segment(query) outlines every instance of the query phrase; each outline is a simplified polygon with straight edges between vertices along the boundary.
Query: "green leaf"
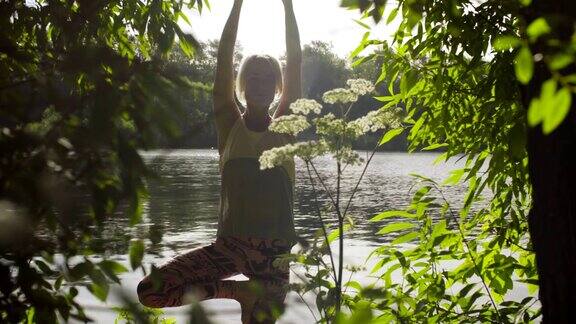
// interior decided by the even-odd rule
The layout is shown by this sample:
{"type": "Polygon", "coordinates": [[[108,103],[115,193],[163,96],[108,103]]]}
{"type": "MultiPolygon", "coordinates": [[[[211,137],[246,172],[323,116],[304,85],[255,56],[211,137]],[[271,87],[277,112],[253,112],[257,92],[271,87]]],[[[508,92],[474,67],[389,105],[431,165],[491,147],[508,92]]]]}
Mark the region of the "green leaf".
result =
{"type": "Polygon", "coordinates": [[[381,102],[389,102],[397,99],[400,96],[396,96],[392,95],[390,96],[380,96],[372,97],[375,99],[381,102]]]}
{"type": "Polygon", "coordinates": [[[351,65],[353,68],[358,66],[373,59],[374,58],[374,54],[370,54],[370,55],[362,57],[361,57],[353,62],[352,61],[352,65],[351,65]]]}
{"type": "Polygon", "coordinates": [[[404,268],[408,268],[410,264],[409,263],[409,262],[401,251],[394,251],[394,255],[398,258],[397,259],[402,267],[404,268]]]}
{"type": "Polygon", "coordinates": [[[102,269],[111,273],[118,274],[124,273],[129,271],[126,267],[118,262],[110,260],[104,260],[98,264],[102,269]]]}
{"type": "Polygon", "coordinates": [[[199,46],[199,42],[195,38],[193,35],[183,32],[179,26],[176,23],[174,26],[174,31],[177,33],[179,41],[178,43],[180,47],[184,53],[188,58],[192,58],[195,54],[196,50],[199,46]]]}
{"type": "Polygon", "coordinates": [[[102,301],[106,301],[108,295],[109,289],[109,285],[104,283],[99,284],[97,283],[93,283],[88,286],[88,290],[96,297],[100,300],[102,301]]]}
{"type": "Polygon", "coordinates": [[[403,74],[400,81],[400,92],[403,99],[407,98],[416,84],[418,80],[418,75],[415,71],[415,70],[410,69],[410,70],[403,74]]]}
{"type": "Polygon", "coordinates": [[[377,232],[377,234],[386,234],[400,231],[413,228],[417,225],[413,223],[404,222],[400,222],[398,223],[393,223],[386,226],[377,232]]]}
{"type": "Polygon", "coordinates": [[[33,307],[31,307],[26,310],[27,318],[26,324],[31,324],[37,322],[33,319],[35,319],[35,308],[33,307]]]}
{"type": "Polygon", "coordinates": [[[381,269],[385,263],[383,260],[380,260],[375,263],[377,264],[375,264],[370,272],[370,274],[372,274],[377,271],[381,269]]]}
{"type": "Polygon", "coordinates": [[[135,239],[130,242],[129,253],[129,257],[131,266],[133,270],[137,269],[141,264],[144,255],[144,251],[145,249],[143,241],[135,239]]]}
{"type": "Polygon", "coordinates": [[[433,144],[423,148],[422,150],[425,151],[434,150],[440,148],[450,146],[446,143],[436,143],[438,144],[433,144]]]}
{"type": "Polygon", "coordinates": [[[494,40],[493,45],[494,49],[497,51],[504,51],[512,49],[517,47],[521,44],[521,40],[516,36],[512,35],[502,35],[504,36],[499,36],[494,40]]]}
{"type": "Polygon", "coordinates": [[[536,39],[542,35],[547,34],[551,31],[551,29],[545,18],[541,17],[535,20],[529,25],[527,29],[527,33],[531,40],[535,40],[536,39]]]}
{"type": "MultiPolygon", "coordinates": [[[[433,183],[436,184],[436,181],[428,177],[418,174],[414,173],[410,173],[409,176],[411,176],[421,180],[425,182],[433,183]]],[[[428,186],[424,187],[427,188],[428,192],[430,189],[430,187],[428,186]]],[[[422,190],[424,189],[421,189],[418,191],[422,190]]]]}
{"type": "Polygon", "coordinates": [[[446,219],[444,219],[442,220],[433,226],[431,235],[429,236],[432,238],[438,237],[446,233],[447,223],[446,219]]]}
{"type": "Polygon", "coordinates": [[[158,49],[159,49],[161,53],[166,54],[168,53],[172,46],[174,42],[175,35],[175,31],[173,27],[171,26],[162,26],[163,32],[159,32],[156,36],[155,39],[158,45],[158,49]]]}
{"type": "Polygon", "coordinates": [[[457,170],[452,170],[449,177],[444,180],[443,185],[454,185],[458,183],[462,177],[466,169],[459,169],[457,170]]]}
{"type": "MultiPolygon", "coordinates": [[[[187,15],[183,12],[179,12],[176,16],[179,18],[177,19],[182,19],[188,26],[192,26],[192,25],[187,15]]],[[[201,8],[199,8],[199,12],[201,15],[201,8]]]]}
{"type": "Polygon", "coordinates": [[[54,284],[54,288],[57,290],[59,290],[63,282],[64,278],[64,276],[63,275],[59,275],[54,284]]]}
{"type": "Polygon", "coordinates": [[[372,312],[372,308],[369,302],[360,300],[355,306],[354,310],[351,314],[350,318],[342,321],[338,320],[337,322],[344,324],[368,323],[372,323],[373,316],[372,312]]]}
{"type": "Polygon", "coordinates": [[[464,287],[458,292],[459,297],[462,298],[466,296],[477,284],[475,283],[471,283],[469,284],[468,284],[464,287]]]}
{"type": "Polygon", "coordinates": [[[575,84],[576,84],[576,74],[571,74],[569,75],[563,76],[564,83],[565,82],[575,84]]]}
{"type": "Polygon", "coordinates": [[[516,58],[515,67],[515,71],[517,79],[523,84],[528,84],[532,78],[533,74],[533,61],[532,54],[530,50],[527,46],[523,46],[520,50],[516,58]]]}
{"type": "Polygon", "coordinates": [[[540,100],[539,98],[533,98],[530,104],[528,111],[528,123],[530,127],[533,127],[539,124],[543,119],[542,109],[541,105],[540,100]]]}
{"type": "Polygon", "coordinates": [[[380,146],[386,143],[387,143],[396,137],[403,133],[404,129],[402,128],[396,128],[398,129],[393,129],[386,132],[383,136],[378,145],[380,146]]]}
{"type": "Polygon", "coordinates": [[[412,135],[413,134],[417,134],[422,126],[424,125],[424,123],[426,120],[427,119],[425,114],[423,114],[416,122],[413,126],[411,130],[412,135]]]}
{"type": "Polygon", "coordinates": [[[53,271],[51,267],[43,261],[41,260],[35,260],[35,263],[39,268],[45,275],[51,275],[56,273],[57,272],[53,271]]]}
{"type": "Polygon", "coordinates": [[[550,68],[553,70],[559,70],[564,68],[570,64],[574,61],[574,57],[572,55],[568,54],[560,54],[553,56],[550,61],[550,68]]]}
{"type": "Polygon", "coordinates": [[[538,289],[539,283],[538,279],[533,279],[529,278],[527,279],[520,279],[516,281],[518,281],[526,284],[526,285],[528,289],[529,293],[533,293],[538,289]]]}
{"type": "Polygon", "coordinates": [[[350,281],[343,284],[346,286],[353,288],[358,291],[358,292],[362,290],[362,286],[356,281],[350,281]]]}
{"type": "Polygon", "coordinates": [[[552,106],[554,98],[557,88],[557,82],[553,79],[549,79],[542,84],[542,87],[540,97],[542,101],[543,105],[547,106],[546,107],[545,109],[552,106]]]}
{"type": "Polygon", "coordinates": [[[73,280],[79,280],[83,278],[87,275],[92,272],[93,268],[93,264],[89,261],[88,260],[86,261],[78,264],[71,268],[69,272],[70,276],[73,280]]]}
{"type": "Polygon", "coordinates": [[[129,211],[130,215],[130,225],[132,226],[137,224],[141,222],[144,211],[144,204],[148,197],[145,187],[141,186],[134,191],[131,198],[129,211]]]}
{"type": "Polygon", "coordinates": [[[544,118],[543,125],[543,134],[549,134],[553,131],[562,123],[569,112],[571,104],[572,96],[571,91],[565,87],[556,93],[555,99],[552,106],[546,109],[547,114],[544,118]]]}
{"type": "Polygon", "coordinates": [[[353,19],[354,23],[355,22],[362,27],[369,30],[371,29],[370,26],[360,20],[356,19],[353,19]]]}
{"type": "MultiPolygon", "coordinates": [[[[328,243],[332,243],[335,240],[340,237],[339,229],[336,229],[329,233],[328,238],[328,243]]],[[[346,231],[350,230],[351,226],[350,224],[344,224],[343,227],[343,232],[348,232],[346,231]]]]}
{"type": "Polygon", "coordinates": [[[524,123],[518,121],[511,129],[509,133],[509,150],[512,157],[520,159],[525,155],[526,151],[526,131],[524,123]]]}
{"type": "Polygon", "coordinates": [[[417,238],[418,238],[420,234],[417,232],[412,232],[408,233],[398,237],[392,241],[392,244],[399,244],[406,243],[412,241],[417,238]]]}
{"type": "Polygon", "coordinates": [[[349,56],[350,60],[354,58],[363,51],[366,47],[366,45],[370,32],[365,32],[362,39],[356,49],[353,50],[349,56]]]}
{"type": "Polygon", "coordinates": [[[387,19],[386,24],[390,24],[396,17],[398,13],[398,8],[394,8],[390,13],[387,19]]]}
{"type": "Polygon", "coordinates": [[[389,218],[394,217],[408,218],[412,219],[416,217],[416,215],[402,210],[392,210],[390,211],[386,211],[379,214],[371,218],[370,221],[378,221],[389,218]]]}
{"type": "Polygon", "coordinates": [[[189,8],[192,8],[195,3],[197,9],[200,15],[201,13],[202,15],[202,11],[203,5],[202,0],[196,0],[189,3],[189,8]]]}
{"type": "Polygon", "coordinates": [[[555,95],[557,87],[557,82],[553,79],[549,79],[543,83],[541,88],[540,97],[533,99],[529,108],[528,115],[529,126],[535,126],[547,119],[550,112],[554,110],[555,100],[555,95]]]}

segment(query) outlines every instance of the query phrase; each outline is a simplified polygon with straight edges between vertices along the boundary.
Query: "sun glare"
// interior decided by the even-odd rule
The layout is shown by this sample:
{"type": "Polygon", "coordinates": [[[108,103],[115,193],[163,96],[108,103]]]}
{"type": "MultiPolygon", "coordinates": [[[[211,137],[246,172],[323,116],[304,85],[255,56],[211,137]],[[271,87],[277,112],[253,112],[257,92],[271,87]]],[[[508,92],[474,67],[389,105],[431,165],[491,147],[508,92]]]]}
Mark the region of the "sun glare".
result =
{"type": "MultiPolygon", "coordinates": [[[[357,11],[345,10],[339,6],[341,0],[293,0],[295,12],[300,31],[302,45],[318,40],[332,43],[335,52],[342,57],[347,56],[358,44],[366,30],[353,21],[361,16],[357,11]]],[[[244,0],[238,33],[237,40],[243,48],[243,54],[263,53],[279,57],[285,53],[284,12],[281,0],[244,0]]],[[[188,13],[193,28],[185,27],[193,32],[196,37],[203,41],[219,38],[234,0],[211,1],[211,11],[204,10],[201,15],[197,11],[188,13]]],[[[391,29],[382,23],[371,31],[378,39],[388,39],[391,29]]],[[[366,20],[369,25],[372,20],[366,20]]]]}

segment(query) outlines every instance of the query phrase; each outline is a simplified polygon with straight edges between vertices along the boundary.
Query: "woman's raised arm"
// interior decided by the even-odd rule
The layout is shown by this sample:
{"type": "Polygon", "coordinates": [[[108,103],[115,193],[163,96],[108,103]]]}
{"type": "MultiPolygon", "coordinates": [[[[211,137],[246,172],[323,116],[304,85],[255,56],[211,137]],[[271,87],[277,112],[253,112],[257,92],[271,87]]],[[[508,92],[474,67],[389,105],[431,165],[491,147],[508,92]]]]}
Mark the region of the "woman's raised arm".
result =
{"type": "Polygon", "coordinates": [[[289,114],[288,109],[291,103],[300,98],[302,94],[301,85],[301,67],[302,55],[299,32],[293,8],[292,0],[283,0],[285,11],[286,37],[286,43],[287,59],[285,71],[282,95],[280,101],[279,106],[274,115],[275,118],[284,114],[289,114]]]}
{"type": "Polygon", "coordinates": [[[234,78],[233,59],[239,19],[243,0],[235,0],[229,17],[224,28],[219,44],[217,58],[217,65],[213,91],[213,104],[215,120],[218,134],[218,147],[220,152],[222,152],[224,143],[230,130],[234,123],[241,115],[238,106],[236,105],[234,93],[234,78]]]}

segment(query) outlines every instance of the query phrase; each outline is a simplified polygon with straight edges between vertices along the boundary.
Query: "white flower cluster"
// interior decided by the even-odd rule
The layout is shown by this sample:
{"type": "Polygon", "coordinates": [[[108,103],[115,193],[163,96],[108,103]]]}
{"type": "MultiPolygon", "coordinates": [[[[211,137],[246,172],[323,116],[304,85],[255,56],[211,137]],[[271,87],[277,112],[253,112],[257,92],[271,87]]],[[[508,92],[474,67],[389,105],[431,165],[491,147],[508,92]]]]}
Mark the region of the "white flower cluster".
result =
{"type": "Polygon", "coordinates": [[[321,113],[322,105],[320,104],[316,101],[312,99],[298,99],[290,105],[290,110],[294,113],[296,114],[307,115],[312,111],[317,114],[321,113]]]}
{"type": "Polygon", "coordinates": [[[341,103],[350,103],[358,101],[358,94],[348,89],[339,88],[328,91],[323,94],[323,101],[330,104],[341,103]]]}
{"type": "Polygon", "coordinates": [[[339,137],[343,136],[350,139],[355,139],[359,137],[365,133],[364,128],[359,124],[354,122],[350,122],[346,123],[343,119],[337,118],[333,113],[329,113],[321,117],[314,119],[316,127],[317,134],[322,135],[328,137],[339,137]]]}
{"type": "Polygon", "coordinates": [[[314,119],[314,123],[316,124],[316,128],[317,134],[322,135],[341,134],[345,128],[345,122],[341,119],[337,118],[333,113],[329,113],[321,117],[314,119]]]}
{"type": "Polygon", "coordinates": [[[323,140],[317,141],[310,141],[293,144],[295,147],[295,155],[305,160],[309,160],[315,157],[320,156],[326,154],[329,150],[329,146],[327,142],[323,140]]]}
{"type": "Polygon", "coordinates": [[[344,164],[355,165],[361,165],[364,161],[364,159],[360,157],[358,153],[354,151],[351,147],[343,147],[335,153],[334,157],[339,161],[344,164]]]}
{"type": "Polygon", "coordinates": [[[321,140],[319,141],[314,141],[302,142],[294,144],[290,144],[280,147],[276,147],[263,152],[259,159],[261,170],[272,168],[283,163],[283,162],[292,160],[295,155],[305,160],[309,160],[317,156],[325,154],[328,150],[328,144],[321,140]]]}
{"type": "Polygon", "coordinates": [[[352,138],[355,139],[363,135],[367,132],[363,126],[353,121],[349,122],[346,126],[346,134],[352,138]]]}
{"type": "Polygon", "coordinates": [[[275,147],[269,150],[264,151],[261,155],[259,159],[260,165],[261,170],[274,168],[276,166],[281,164],[286,161],[290,161],[294,156],[292,148],[292,144],[288,144],[281,147],[275,147]]]}
{"type": "Polygon", "coordinates": [[[362,133],[370,132],[374,132],[383,129],[392,129],[396,128],[401,127],[401,119],[400,117],[401,109],[393,109],[381,108],[381,109],[374,111],[369,112],[368,114],[362,117],[351,122],[351,124],[354,124],[354,127],[360,129],[362,133]]]}
{"type": "Polygon", "coordinates": [[[310,127],[310,124],[307,120],[305,116],[299,115],[284,115],[274,119],[270,125],[269,129],[274,132],[279,133],[291,134],[295,136],[299,133],[310,127]]]}
{"type": "Polygon", "coordinates": [[[370,93],[375,89],[374,85],[369,81],[364,79],[351,79],[347,81],[347,85],[349,86],[351,91],[360,96],[370,93]]]}

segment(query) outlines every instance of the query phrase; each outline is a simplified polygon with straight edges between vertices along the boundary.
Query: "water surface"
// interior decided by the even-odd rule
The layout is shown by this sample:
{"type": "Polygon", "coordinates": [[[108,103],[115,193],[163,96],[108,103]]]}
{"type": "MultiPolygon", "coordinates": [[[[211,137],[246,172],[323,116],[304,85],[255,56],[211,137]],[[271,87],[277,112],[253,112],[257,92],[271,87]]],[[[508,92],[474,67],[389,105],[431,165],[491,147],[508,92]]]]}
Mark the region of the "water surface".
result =
{"type": "MultiPolygon", "coordinates": [[[[144,151],[143,155],[147,165],[158,174],[158,178],[149,180],[150,200],[146,203],[143,223],[131,228],[122,214],[108,220],[101,237],[102,243],[118,254],[125,254],[130,236],[158,238],[161,233],[162,241],[152,246],[150,251],[158,253],[168,250],[177,252],[210,243],[216,236],[219,206],[220,180],[217,150],[144,151]]],[[[450,170],[463,167],[463,161],[433,164],[439,153],[420,153],[416,154],[383,152],[376,153],[367,169],[347,212],[356,223],[355,228],[344,237],[372,246],[392,239],[394,235],[382,236],[375,233],[385,224],[367,221],[373,216],[386,210],[403,208],[408,205],[415,189],[416,179],[409,174],[416,173],[440,181],[449,175],[450,170]]],[[[296,231],[303,239],[310,239],[321,227],[315,203],[313,188],[304,162],[296,158],[296,175],[294,217],[296,231]]],[[[314,160],[315,168],[334,198],[336,190],[336,162],[327,156],[314,160]]],[[[341,198],[343,209],[363,170],[364,166],[349,166],[345,169],[341,185],[341,198]]],[[[314,178],[319,202],[324,213],[323,218],[334,228],[336,217],[328,195],[318,179],[314,178]]],[[[451,202],[458,206],[467,188],[465,184],[444,188],[444,195],[451,202]]],[[[367,157],[368,152],[360,152],[362,156],[367,157]]]]}

